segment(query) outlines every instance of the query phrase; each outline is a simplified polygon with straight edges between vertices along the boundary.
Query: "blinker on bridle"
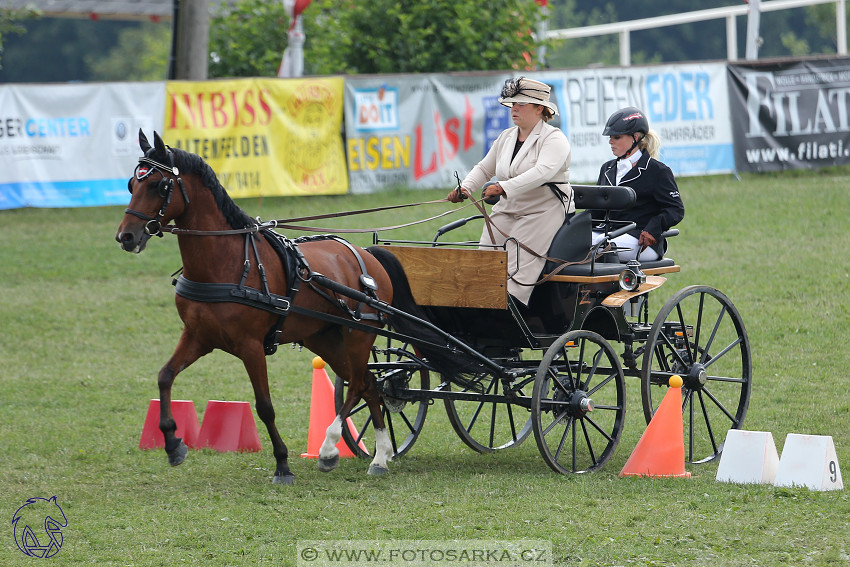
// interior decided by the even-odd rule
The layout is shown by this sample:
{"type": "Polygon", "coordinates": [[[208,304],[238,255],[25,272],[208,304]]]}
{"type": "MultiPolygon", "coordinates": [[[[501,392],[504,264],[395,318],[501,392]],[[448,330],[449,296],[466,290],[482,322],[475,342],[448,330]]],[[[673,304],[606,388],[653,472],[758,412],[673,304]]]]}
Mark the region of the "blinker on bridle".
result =
{"type": "MultiPolygon", "coordinates": [[[[133,176],[140,182],[155,172],[161,173],[162,179],[157,187],[159,196],[163,199],[163,203],[156,216],[152,218],[144,213],[128,208],[124,209],[126,214],[130,214],[146,221],[144,229],[147,238],[154,236],[163,237],[161,221],[172,198],[174,185],[173,178],[167,177],[168,173],[176,178],[185,202],[188,206],[190,202],[182,180],[179,176],[179,169],[173,165],[173,157],[169,148],[167,154],[172,164],[166,165],[146,156],[141,156],[133,176]]],[[[132,188],[128,188],[132,195],[132,188]]]]}

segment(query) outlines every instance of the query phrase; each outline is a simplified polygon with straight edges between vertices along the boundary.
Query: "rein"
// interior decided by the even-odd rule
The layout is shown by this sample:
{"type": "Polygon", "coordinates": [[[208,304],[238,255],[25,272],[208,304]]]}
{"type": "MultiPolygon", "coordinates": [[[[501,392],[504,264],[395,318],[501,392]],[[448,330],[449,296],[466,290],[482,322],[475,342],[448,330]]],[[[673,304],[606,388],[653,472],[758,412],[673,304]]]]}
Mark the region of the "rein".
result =
{"type": "Polygon", "coordinates": [[[469,206],[467,205],[458,209],[453,209],[427,218],[398,225],[359,229],[331,228],[289,224],[296,221],[311,220],[334,218],[401,208],[448,202],[447,198],[426,202],[405,204],[327,214],[266,221],[257,218],[257,225],[240,229],[234,229],[211,231],[184,229],[171,225],[162,226],[161,231],[179,235],[215,236],[254,233],[267,229],[279,229],[328,233],[368,233],[399,229],[420,224],[441,218],[469,206]]]}
{"type": "MultiPolygon", "coordinates": [[[[252,235],[265,230],[281,229],[328,233],[369,233],[400,229],[438,219],[470,206],[466,205],[427,218],[398,225],[361,229],[328,228],[308,226],[289,223],[334,218],[425,205],[449,202],[447,198],[423,202],[388,206],[267,221],[262,221],[258,216],[256,225],[240,229],[214,230],[204,230],[184,229],[171,225],[162,226],[161,221],[170,203],[173,193],[175,178],[181,190],[185,203],[189,204],[189,199],[178,169],[173,163],[173,155],[168,148],[169,165],[163,164],[145,156],[140,157],[135,176],[140,181],[155,171],[162,176],[159,192],[164,201],[155,218],[129,208],[125,212],[146,221],[145,234],[148,238],[155,236],[162,237],[165,231],[172,234],[197,236],[252,235]]],[[[515,282],[523,286],[537,286],[547,281],[568,266],[591,262],[596,253],[603,253],[612,247],[609,243],[602,251],[591,250],[583,260],[570,262],[540,254],[526,245],[514,239],[521,249],[535,257],[557,264],[556,269],[534,283],[515,282]]],[[[512,238],[493,222],[481,201],[467,194],[470,201],[482,215],[491,240],[495,243],[494,230],[506,238],[512,238]]]]}

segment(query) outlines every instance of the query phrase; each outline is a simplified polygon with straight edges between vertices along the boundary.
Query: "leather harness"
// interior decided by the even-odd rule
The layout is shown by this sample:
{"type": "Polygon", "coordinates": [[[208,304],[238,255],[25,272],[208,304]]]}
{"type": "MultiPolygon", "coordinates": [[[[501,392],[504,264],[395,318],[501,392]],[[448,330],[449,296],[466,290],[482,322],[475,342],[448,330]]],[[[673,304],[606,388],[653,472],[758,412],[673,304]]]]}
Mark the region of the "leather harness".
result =
{"type": "Polygon", "coordinates": [[[363,321],[375,321],[383,325],[386,318],[381,312],[362,314],[363,303],[379,300],[377,296],[377,285],[367,271],[361,255],[349,242],[332,235],[311,236],[289,239],[269,229],[260,229],[260,233],[277,253],[281,260],[288,285],[287,295],[281,295],[270,292],[264,266],[260,258],[253,233],[245,233],[245,259],[242,277],[238,284],[197,282],[188,279],[181,274],[173,281],[178,295],[190,300],[202,302],[230,302],[242,304],[276,314],[278,318],[265,337],[263,347],[267,356],[276,352],[281,332],[287,316],[293,312],[358,329],[376,333],[375,327],[358,322],[363,321]],[[333,282],[321,274],[312,271],[297,244],[320,240],[333,240],[347,247],[356,258],[361,271],[359,280],[366,292],[361,292],[333,282]],[[293,303],[302,282],[306,282],[319,295],[342,310],[345,317],[303,308],[293,303]],[[261,280],[262,290],[245,285],[251,267],[251,250],[256,260],[261,280]],[[351,309],[343,298],[328,293],[323,287],[358,300],[356,307],[351,309]]]}

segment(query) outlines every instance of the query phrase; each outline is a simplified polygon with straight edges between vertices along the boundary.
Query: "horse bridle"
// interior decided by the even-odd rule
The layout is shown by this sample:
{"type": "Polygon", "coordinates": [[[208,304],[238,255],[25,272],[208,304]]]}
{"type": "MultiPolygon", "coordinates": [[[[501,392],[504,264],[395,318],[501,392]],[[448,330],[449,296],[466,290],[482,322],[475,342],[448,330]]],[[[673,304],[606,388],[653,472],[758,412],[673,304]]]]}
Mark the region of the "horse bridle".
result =
{"type": "MultiPolygon", "coordinates": [[[[130,208],[125,208],[125,214],[130,214],[146,222],[144,229],[145,234],[143,242],[153,236],[163,237],[161,222],[170,203],[173,194],[174,184],[176,178],[186,205],[190,202],[182,180],[179,176],[179,170],[173,163],[172,153],[168,149],[167,154],[172,165],[163,164],[146,156],[139,157],[139,163],[134,174],[135,180],[142,181],[153,173],[158,172],[162,178],[157,187],[159,196],[164,200],[155,218],[130,208]]],[[[128,184],[128,189],[132,196],[132,178],[128,184]]]]}

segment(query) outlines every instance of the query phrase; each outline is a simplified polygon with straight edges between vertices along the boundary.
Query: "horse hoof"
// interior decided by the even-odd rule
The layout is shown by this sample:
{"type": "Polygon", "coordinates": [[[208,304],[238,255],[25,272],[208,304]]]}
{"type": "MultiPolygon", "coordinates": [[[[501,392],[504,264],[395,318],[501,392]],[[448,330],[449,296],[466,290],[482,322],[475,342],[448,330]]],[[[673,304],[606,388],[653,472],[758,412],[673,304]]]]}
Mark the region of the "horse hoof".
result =
{"type": "Polygon", "coordinates": [[[325,458],[319,457],[318,462],[318,467],[319,471],[324,472],[328,472],[334,470],[338,466],[339,462],[339,455],[337,454],[336,456],[329,458],[325,458]]]}
{"type": "Polygon", "coordinates": [[[188,449],[184,442],[181,440],[179,444],[175,449],[171,451],[167,451],[168,461],[171,466],[177,466],[184,462],[188,454],[188,449]]]}
{"type": "Polygon", "coordinates": [[[371,476],[379,476],[386,475],[390,472],[388,468],[372,464],[368,468],[367,474],[371,476]]]}
{"type": "Polygon", "coordinates": [[[292,485],[295,481],[295,475],[291,474],[278,475],[274,475],[272,482],[274,484],[292,485]]]}

